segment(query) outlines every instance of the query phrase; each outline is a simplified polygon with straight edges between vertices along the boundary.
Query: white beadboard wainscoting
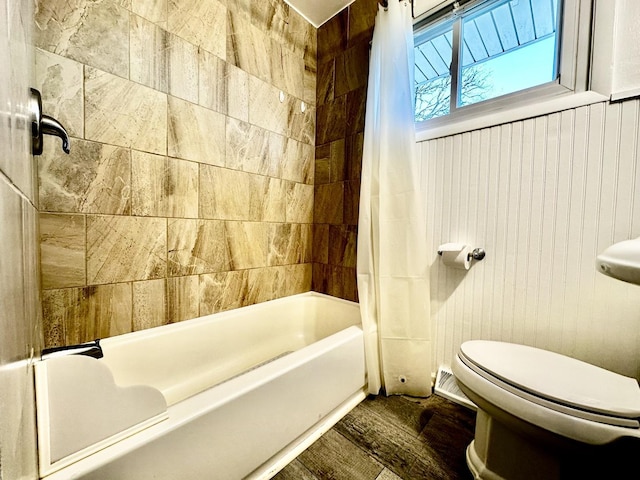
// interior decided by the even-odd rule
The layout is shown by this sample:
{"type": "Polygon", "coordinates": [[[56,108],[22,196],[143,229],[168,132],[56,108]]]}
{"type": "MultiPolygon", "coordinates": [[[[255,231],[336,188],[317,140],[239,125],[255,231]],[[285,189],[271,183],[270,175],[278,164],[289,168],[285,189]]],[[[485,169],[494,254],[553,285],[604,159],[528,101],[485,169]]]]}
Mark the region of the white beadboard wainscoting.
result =
{"type": "Polygon", "coordinates": [[[423,172],[422,179],[427,197],[428,225],[427,239],[432,257],[431,283],[432,319],[436,329],[435,365],[449,365],[461,342],[471,339],[490,339],[531,345],[571,356],[623,374],[640,379],[640,286],[626,284],[595,272],[595,255],[614,242],[640,236],[640,169],[638,165],[640,118],[638,99],[617,103],[599,103],[525,120],[418,143],[423,172]],[[485,248],[487,257],[466,271],[443,267],[436,252],[439,244],[452,241],[485,248]]]}

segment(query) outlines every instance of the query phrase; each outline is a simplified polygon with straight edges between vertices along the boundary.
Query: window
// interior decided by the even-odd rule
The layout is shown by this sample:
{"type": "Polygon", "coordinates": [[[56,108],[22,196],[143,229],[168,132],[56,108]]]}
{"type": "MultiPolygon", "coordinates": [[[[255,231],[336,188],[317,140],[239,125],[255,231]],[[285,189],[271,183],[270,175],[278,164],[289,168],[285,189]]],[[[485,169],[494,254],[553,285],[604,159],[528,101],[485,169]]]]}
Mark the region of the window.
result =
{"type": "Polygon", "coordinates": [[[539,91],[561,93],[576,90],[576,41],[579,22],[590,22],[590,16],[584,20],[579,8],[581,0],[471,0],[460,6],[457,1],[449,12],[432,15],[415,26],[415,62],[416,122],[471,115],[502,105],[522,101],[524,91],[538,99],[539,91]],[[569,53],[565,61],[561,62],[560,51],[566,48],[569,53]],[[565,28],[571,34],[563,37],[565,28]]]}

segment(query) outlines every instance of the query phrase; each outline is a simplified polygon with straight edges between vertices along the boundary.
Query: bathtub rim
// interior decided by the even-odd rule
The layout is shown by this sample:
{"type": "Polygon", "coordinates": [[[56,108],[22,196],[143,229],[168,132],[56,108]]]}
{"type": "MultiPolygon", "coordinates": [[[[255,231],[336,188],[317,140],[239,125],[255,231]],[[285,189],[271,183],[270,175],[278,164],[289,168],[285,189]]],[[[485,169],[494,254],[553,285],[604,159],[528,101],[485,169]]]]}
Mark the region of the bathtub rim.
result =
{"type": "MultiPolygon", "coordinates": [[[[70,480],[79,478],[133,451],[140,446],[150,442],[199,418],[262,385],[325,353],[337,345],[363,335],[361,325],[353,325],[340,331],[260,367],[233,378],[168,407],[167,411],[169,418],[101,450],[92,455],[45,476],[41,480],[70,480]]],[[[251,473],[245,479],[265,480],[274,475],[321,436],[367,396],[366,369],[364,384],[342,403],[251,473]]]]}
{"type": "Polygon", "coordinates": [[[190,319],[168,324],[153,327],[104,338],[100,340],[103,346],[106,341],[108,349],[108,343],[129,343],[139,339],[153,335],[160,331],[189,329],[203,323],[211,322],[213,316],[217,317],[214,321],[221,321],[226,318],[230,318],[267,307],[267,308],[277,303],[284,303],[293,302],[298,299],[303,298],[320,298],[352,307],[359,308],[359,303],[313,291],[309,291],[293,295],[278,298],[254,304],[232,309],[203,315],[190,319]]]}
{"type": "Polygon", "coordinates": [[[106,338],[100,341],[105,356],[99,360],[110,368],[118,385],[123,386],[143,384],[153,386],[164,394],[169,406],[271,360],[281,354],[298,350],[353,325],[362,325],[358,303],[315,292],[305,292],[300,294],[280,298],[236,309],[210,314],[179,322],[106,338]],[[220,338],[227,338],[223,331],[229,332],[231,341],[221,342],[220,338]],[[177,361],[167,363],[167,351],[177,361]],[[276,334],[272,334],[271,325],[278,325],[276,334]],[[137,365],[135,369],[130,368],[131,363],[137,365]]]}

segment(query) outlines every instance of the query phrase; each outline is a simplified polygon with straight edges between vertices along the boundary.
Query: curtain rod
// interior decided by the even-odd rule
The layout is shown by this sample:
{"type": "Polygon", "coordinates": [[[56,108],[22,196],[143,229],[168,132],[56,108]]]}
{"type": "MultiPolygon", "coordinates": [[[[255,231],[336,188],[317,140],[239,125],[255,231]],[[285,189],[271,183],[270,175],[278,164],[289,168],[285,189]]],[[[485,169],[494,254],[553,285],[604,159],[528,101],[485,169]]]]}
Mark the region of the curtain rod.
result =
{"type": "MultiPolygon", "coordinates": [[[[388,0],[379,0],[378,4],[379,3],[386,11],[388,8],[388,0]]],[[[412,0],[408,0],[411,5],[411,8],[412,18],[415,18],[414,11],[414,1],[412,0]]],[[[404,0],[400,0],[398,1],[402,1],[404,0]]]]}

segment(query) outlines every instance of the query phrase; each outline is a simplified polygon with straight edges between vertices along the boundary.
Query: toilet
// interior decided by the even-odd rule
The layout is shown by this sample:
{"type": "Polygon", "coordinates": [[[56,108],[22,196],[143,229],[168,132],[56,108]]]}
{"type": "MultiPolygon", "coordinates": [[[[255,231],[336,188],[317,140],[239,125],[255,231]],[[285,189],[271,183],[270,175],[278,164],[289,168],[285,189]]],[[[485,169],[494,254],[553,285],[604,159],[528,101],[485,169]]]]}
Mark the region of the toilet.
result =
{"type": "Polygon", "coordinates": [[[474,439],[467,449],[467,464],[476,479],[509,480],[584,478],[637,478],[640,449],[640,388],[636,380],[563,355],[524,345],[493,341],[473,340],[462,344],[452,366],[453,372],[461,389],[478,407],[474,439]]]}

